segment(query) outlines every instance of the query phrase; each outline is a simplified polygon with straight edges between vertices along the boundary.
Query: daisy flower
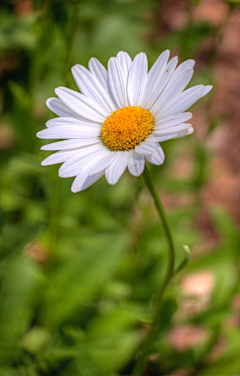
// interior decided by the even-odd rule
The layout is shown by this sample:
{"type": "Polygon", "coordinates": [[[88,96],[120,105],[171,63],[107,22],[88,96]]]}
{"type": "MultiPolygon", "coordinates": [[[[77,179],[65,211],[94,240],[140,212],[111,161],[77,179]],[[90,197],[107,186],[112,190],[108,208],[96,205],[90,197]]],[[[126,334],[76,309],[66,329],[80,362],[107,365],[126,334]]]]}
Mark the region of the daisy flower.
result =
{"type": "Polygon", "coordinates": [[[159,143],[171,139],[182,137],[193,133],[193,127],[187,122],[192,116],[191,112],[184,112],[197,101],[211,90],[212,86],[197,85],[184,91],[191,79],[193,74],[194,60],[187,60],[176,68],[178,59],[174,57],[168,62],[170,51],[166,50],[161,54],[148,73],[148,63],[146,54],[141,52],[132,60],[126,52],[121,51],[116,56],[109,59],[107,69],[95,58],[91,58],[89,62],[89,70],[78,64],[72,68],[72,74],[81,93],[62,87],[57,88],[55,92],[59,98],[51,98],[46,101],[49,109],[59,116],[46,123],[47,128],[37,133],[37,137],[44,139],[59,139],[62,140],[43,146],[41,150],[58,151],[41,162],[43,166],[62,163],[59,172],[59,177],[75,177],[71,189],[74,192],[82,191],[92,185],[104,174],[109,184],[116,184],[127,167],[132,176],[138,176],[142,174],[145,164],[145,160],[156,165],[163,164],[165,156],[159,143]]]}

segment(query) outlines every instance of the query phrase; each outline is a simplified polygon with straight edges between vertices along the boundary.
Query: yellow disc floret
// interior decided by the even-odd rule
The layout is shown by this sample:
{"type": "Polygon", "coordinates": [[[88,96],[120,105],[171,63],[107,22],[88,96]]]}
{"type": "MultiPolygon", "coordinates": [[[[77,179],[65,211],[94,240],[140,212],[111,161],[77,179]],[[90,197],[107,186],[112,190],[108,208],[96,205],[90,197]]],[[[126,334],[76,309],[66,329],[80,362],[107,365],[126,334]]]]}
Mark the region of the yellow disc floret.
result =
{"type": "Polygon", "coordinates": [[[101,133],[101,137],[105,146],[109,147],[112,151],[125,150],[129,150],[133,149],[136,145],[140,144],[148,135],[152,133],[154,123],[154,119],[151,113],[147,110],[141,107],[133,106],[128,106],[121,109],[114,111],[104,122],[101,133]]]}

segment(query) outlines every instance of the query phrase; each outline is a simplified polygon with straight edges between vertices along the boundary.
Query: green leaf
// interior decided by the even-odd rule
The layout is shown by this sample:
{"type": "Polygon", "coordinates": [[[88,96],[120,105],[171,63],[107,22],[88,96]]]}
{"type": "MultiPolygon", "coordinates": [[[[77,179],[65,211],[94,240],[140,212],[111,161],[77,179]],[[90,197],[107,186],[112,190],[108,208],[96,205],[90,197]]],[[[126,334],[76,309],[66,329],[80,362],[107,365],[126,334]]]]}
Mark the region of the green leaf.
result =
{"type": "Polygon", "coordinates": [[[25,333],[21,341],[21,343],[22,347],[26,349],[29,353],[35,354],[42,350],[48,343],[50,338],[50,334],[44,329],[40,327],[34,326],[34,327],[29,330],[29,331],[25,333]]]}
{"type": "Polygon", "coordinates": [[[5,266],[5,269],[2,278],[2,283],[0,293],[0,299],[1,303],[0,312],[0,356],[4,361],[8,361],[8,356],[16,357],[19,349],[18,344],[20,337],[30,325],[33,312],[33,307],[37,289],[41,280],[41,275],[37,266],[24,254],[20,253],[9,259],[5,266]]]}
{"type": "Polygon", "coordinates": [[[234,327],[228,329],[226,333],[226,347],[222,354],[216,361],[211,364],[206,365],[199,373],[199,376],[220,376],[218,375],[224,376],[237,375],[239,374],[240,366],[239,350],[240,346],[240,331],[238,327],[234,327]]]}
{"type": "Polygon", "coordinates": [[[239,5],[240,4],[240,0],[223,0],[226,2],[232,5],[239,5]]]}
{"type": "Polygon", "coordinates": [[[22,224],[14,226],[5,225],[0,234],[0,256],[8,256],[18,252],[22,250],[24,246],[36,237],[36,236],[42,228],[42,224],[28,225],[30,224],[22,224]]]}
{"type": "Polygon", "coordinates": [[[190,258],[191,254],[191,251],[189,246],[187,245],[183,245],[182,248],[185,254],[185,255],[184,259],[180,263],[175,269],[173,273],[174,275],[180,272],[188,262],[190,258]]]}
{"type": "Polygon", "coordinates": [[[226,247],[228,247],[231,252],[235,252],[239,253],[240,239],[239,230],[236,224],[229,214],[223,207],[215,205],[211,209],[211,216],[213,220],[219,234],[222,238],[224,242],[226,247]]]}
{"type": "Polygon", "coordinates": [[[120,305],[123,310],[127,315],[135,320],[142,322],[149,323],[149,325],[152,321],[152,319],[143,312],[141,308],[137,305],[132,303],[130,303],[124,300],[120,300],[120,305]]]}
{"type": "Polygon", "coordinates": [[[95,362],[104,372],[109,372],[111,376],[113,371],[115,375],[128,361],[130,361],[135,353],[137,347],[139,343],[139,335],[138,331],[130,330],[125,331],[110,333],[101,337],[96,338],[89,341],[89,351],[92,355],[95,362]]]}
{"type": "Polygon", "coordinates": [[[53,272],[49,289],[47,291],[47,306],[44,315],[47,323],[54,327],[66,320],[77,313],[81,306],[99,292],[103,286],[111,277],[119,263],[123,254],[125,253],[126,245],[126,236],[118,234],[107,235],[103,234],[101,235],[93,235],[80,239],[79,248],[77,252],[73,252],[66,262],[53,272]]]}
{"type": "Polygon", "coordinates": [[[162,303],[162,308],[161,306],[160,314],[158,319],[159,323],[159,333],[165,332],[168,328],[169,328],[171,319],[173,315],[177,310],[178,306],[177,303],[176,298],[170,295],[166,295],[162,303]]]}
{"type": "Polygon", "coordinates": [[[19,106],[27,109],[31,107],[31,98],[28,93],[24,90],[22,86],[21,86],[15,82],[11,81],[9,84],[9,87],[19,106]]]}
{"type": "Polygon", "coordinates": [[[33,32],[33,26],[36,19],[36,15],[32,13],[27,16],[23,17],[18,17],[11,14],[2,10],[5,8],[1,8],[0,19],[0,46],[1,50],[5,49],[14,48],[24,48],[30,51],[34,47],[36,42],[36,38],[33,32]]]}
{"type": "Polygon", "coordinates": [[[105,376],[105,375],[96,364],[93,357],[87,349],[87,347],[83,344],[78,346],[78,354],[77,359],[75,363],[79,371],[81,376],[105,376]]]}

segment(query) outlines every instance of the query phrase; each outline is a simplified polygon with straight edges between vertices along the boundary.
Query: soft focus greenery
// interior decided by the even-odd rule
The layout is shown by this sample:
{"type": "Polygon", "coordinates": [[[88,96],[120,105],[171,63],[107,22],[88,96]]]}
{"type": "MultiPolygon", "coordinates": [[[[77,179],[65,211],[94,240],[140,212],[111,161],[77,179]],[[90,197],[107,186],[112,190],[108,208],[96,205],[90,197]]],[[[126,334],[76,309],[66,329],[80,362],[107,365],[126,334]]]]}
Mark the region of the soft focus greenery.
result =
{"type": "MultiPolygon", "coordinates": [[[[70,68],[77,63],[87,66],[88,60],[94,55],[104,64],[120,50],[126,50],[132,57],[141,50],[147,52],[150,67],[161,51],[167,48],[180,55],[180,59],[197,58],[202,43],[218,33],[217,27],[208,23],[189,20],[183,28],[176,31],[159,33],[159,17],[163,3],[158,0],[70,0],[35,0],[31,1],[3,1],[0,10],[1,109],[0,133],[1,159],[0,170],[1,218],[0,237],[0,376],[75,376],[130,375],[135,362],[135,358],[150,321],[149,313],[152,302],[166,271],[167,248],[162,229],[150,196],[141,177],[137,179],[126,172],[116,186],[109,186],[103,178],[84,192],[73,194],[70,189],[72,179],[60,179],[57,174],[58,166],[41,167],[40,163],[48,154],[39,149],[45,143],[35,137],[36,132],[44,128],[44,122],[55,116],[45,106],[46,99],[54,96],[54,88],[64,85],[76,90],[70,68]]],[[[235,375],[240,373],[240,327],[225,324],[234,313],[233,298],[240,291],[239,274],[239,260],[240,238],[237,226],[229,214],[220,206],[209,206],[209,213],[220,241],[214,248],[210,247],[202,254],[193,250],[202,248],[203,236],[196,224],[201,205],[200,191],[208,179],[211,150],[206,147],[206,140],[218,124],[217,119],[208,118],[209,133],[201,141],[194,136],[162,143],[167,158],[163,167],[149,166],[155,184],[166,203],[176,196],[190,197],[188,204],[182,206],[171,204],[167,210],[174,236],[177,252],[177,265],[186,257],[181,245],[188,244],[193,252],[187,267],[176,276],[164,295],[161,325],[157,340],[152,349],[146,375],[166,375],[175,370],[192,370],[192,375],[235,375]],[[180,284],[184,276],[200,271],[212,272],[215,283],[209,301],[204,310],[191,315],[175,312],[182,309],[180,284]],[[171,345],[168,333],[173,327],[189,324],[205,329],[208,335],[203,342],[181,352],[171,345]],[[186,150],[190,154],[194,169],[187,178],[176,178],[171,174],[174,164],[186,150]],[[224,342],[224,347],[219,356],[209,356],[216,344],[224,342]]],[[[197,70],[192,83],[214,84],[214,50],[197,70]]],[[[214,92],[194,106],[193,112],[201,108],[207,111],[214,92]]],[[[199,2],[189,1],[189,12],[199,2]]]]}

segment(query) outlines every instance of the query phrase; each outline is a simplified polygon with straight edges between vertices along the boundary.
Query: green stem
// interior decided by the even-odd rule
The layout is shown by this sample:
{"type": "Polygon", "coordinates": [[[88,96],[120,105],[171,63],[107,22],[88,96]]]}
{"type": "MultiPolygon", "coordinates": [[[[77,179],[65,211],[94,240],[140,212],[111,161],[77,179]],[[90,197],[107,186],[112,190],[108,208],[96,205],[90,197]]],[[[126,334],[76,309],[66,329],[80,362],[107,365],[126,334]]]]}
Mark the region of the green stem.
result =
{"type": "Polygon", "coordinates": [[[147,166],[146,165],[143,173],[143,177],[146,184],[152,196],[157,210],[162,222],[165,235],[169,248],[169,258],[167,272],[164,280],[157,294],[153,308],[153,321],[145,338],[138,356],[135,368],[134,367],[132,375],[141,375],[145,368],[147,361],[147,356],[152,344],[156,337],[159,323],[162,298],[164,292],[169,282],[173,275],[174,265],[174,246],[172,234],[171,230],[164,208],[157,192],[154,186],[147,166]]]}

